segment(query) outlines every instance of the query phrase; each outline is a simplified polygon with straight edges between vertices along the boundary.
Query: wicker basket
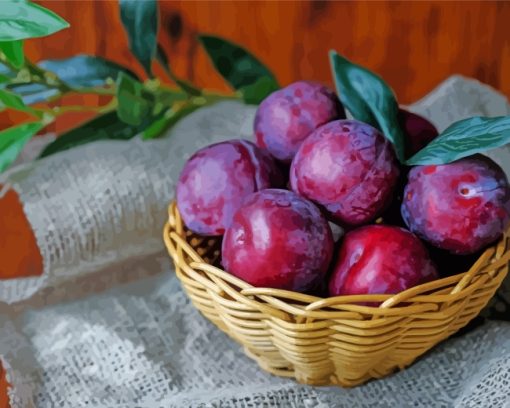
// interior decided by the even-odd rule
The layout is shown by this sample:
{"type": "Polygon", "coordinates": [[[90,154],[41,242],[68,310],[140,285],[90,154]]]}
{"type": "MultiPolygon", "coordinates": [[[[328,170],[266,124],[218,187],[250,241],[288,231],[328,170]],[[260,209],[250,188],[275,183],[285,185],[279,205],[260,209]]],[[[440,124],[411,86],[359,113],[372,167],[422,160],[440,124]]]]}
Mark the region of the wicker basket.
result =
{"type": "Polygon", "coordinates": [[[195,236],[185,229],[175,203],[169,206],[169,219],[164,229],[164,241],[174,262],[177,276],[196,308],[219,328],[244,346],[246,354],[257,361],[262,369],[279,376],[292,377],[304,384],[355,386],[374,378],[380,378],[409,365],[418,357],[465,325],[478,314],[491,298],[506,276],[510,257],[508,231],[497,245],[486,250],[469,271],[415,287],[395,295],[368,295],[342,296],[325,299],[288,291],[253,287],[215,266],[220,256],[220,240],[195,236]],[[361,306],[358,302],[383,302],[379,307],[361,306]]]}

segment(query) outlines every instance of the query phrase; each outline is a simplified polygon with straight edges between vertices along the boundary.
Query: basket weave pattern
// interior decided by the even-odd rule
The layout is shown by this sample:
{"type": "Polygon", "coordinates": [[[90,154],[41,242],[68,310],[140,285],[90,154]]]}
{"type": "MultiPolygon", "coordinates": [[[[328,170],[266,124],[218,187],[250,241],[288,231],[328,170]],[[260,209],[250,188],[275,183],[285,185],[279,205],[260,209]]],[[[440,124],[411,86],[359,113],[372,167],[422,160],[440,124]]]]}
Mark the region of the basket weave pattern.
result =
{"type": "Polygon", "coordinates": [[[372,378],[380,378],[409,365],[419,356],[464,326],[477,315],[493,296],[507,274],[510,256],[508,232],[495,246],[488,248],[467,272],[420,285],[395,295],[363,295],[322,298],[277,289],[255,288],[215,266],[220,256],[220,240],[196,236],[185,229],[176,206],[173,202],[169,208],[169,218],[164,230],[164,241],[175,265],[176,274],[194,305],[201,313],[232,338],[243,345],[247,355],[256,360],[263,369],[273,374],[293,378],[302,383],[316,385],[339,385],[347,387],[361,384],[372,378]],[[382,302],[379,307],[363,306],[368,302],[382,302]]]}

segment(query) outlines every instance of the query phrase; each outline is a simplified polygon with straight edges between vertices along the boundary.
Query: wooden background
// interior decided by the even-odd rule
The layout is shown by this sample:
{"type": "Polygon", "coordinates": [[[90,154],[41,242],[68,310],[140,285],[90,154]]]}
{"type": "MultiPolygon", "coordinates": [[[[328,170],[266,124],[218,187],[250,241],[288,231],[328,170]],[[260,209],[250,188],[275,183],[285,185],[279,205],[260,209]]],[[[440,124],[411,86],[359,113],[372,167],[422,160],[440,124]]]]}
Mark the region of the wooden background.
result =
{"type": "MultiPolygon", "coordinates": [[[[393,86],[401,103],[409,103],[423,96],[437,84],[451,74],[458,73],[475,77],[510,95],[510,2],[409,2],[387,1],[383,2],[275,1],[210,1],[160,1],[161,16],[160,39],[177,73],[195,81],[199,85],[210,88],[228,89],[215,73],[195,39],[196,33],[214,33],[238,42],[254,53],[274,71],[282,85],[298,79],[314,79],[332,84],[327,54],[329,49],[334,48],[351,59],[381,74],[393,86]]],[[[127,65],[142,75],[142,70],[128,51],[126,37],[121,27],[117,1],[61,1],[43,0],[38,2],[56,12],[70,22],[71,28],[45,38],[27,41],[26,53],[34,59],[66,57],[78,53],[97,54],[127,65]]]]}

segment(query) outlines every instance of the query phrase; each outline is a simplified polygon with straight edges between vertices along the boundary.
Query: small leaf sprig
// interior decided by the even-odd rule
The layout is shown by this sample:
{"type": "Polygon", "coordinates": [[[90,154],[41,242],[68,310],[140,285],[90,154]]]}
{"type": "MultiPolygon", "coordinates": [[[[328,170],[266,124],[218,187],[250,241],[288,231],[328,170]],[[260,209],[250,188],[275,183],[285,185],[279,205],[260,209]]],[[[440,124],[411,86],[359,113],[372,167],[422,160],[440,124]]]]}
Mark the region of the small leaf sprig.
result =
{"type": "Polygon", "coordinates": [[[29,1],[8,0],[3,2],[0,18],[0,110],[9,109],[27,112],[30,116],[29,122],[0,130],[0,172],[4,171],[15,159],[29,140],[60,115],[67,112],[92,110],[97,113],[97,117],[62,134],[42,151],[40,158],[93,141],[109,139],[127,140],[139,134],[145,141],[161,136],[180,120],[195,110],[222,100],[235,99],[250,103],[258,103],[279,86],[271,72],[254,56],[242,47],[219,37],[200,34],[199,39],[214,66],[235,92],[227,94],[202,89],[175,74],[162,47],[157,41],[159,26],[159,12],[157,0],[119,0],[120,18],[127,35],[130,49],[146,73],[147,79],[143,81],[127,67],[100,57],[80,54],[66,59],[41,61],[35,64],[24,56],[23,40],[49,35],[69,27],[67,22],[51,11],[29,1]],[[97,107],[77,106],[64,106],[46,107],[48,103],[54,102],[69,93],[105,95],[110,99],[105,105],[97,107]],[[152,68],[154,63],[160,64],[172,85],[155,76],[152,68]]]}

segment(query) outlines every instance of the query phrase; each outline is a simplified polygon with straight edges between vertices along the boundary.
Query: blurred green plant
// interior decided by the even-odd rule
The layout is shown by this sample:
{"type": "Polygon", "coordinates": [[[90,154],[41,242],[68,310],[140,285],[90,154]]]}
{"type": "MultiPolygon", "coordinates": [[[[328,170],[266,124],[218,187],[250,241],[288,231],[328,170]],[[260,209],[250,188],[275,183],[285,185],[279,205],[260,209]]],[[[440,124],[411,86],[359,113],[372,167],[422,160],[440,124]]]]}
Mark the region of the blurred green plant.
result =
{"type": "Polygon", "coordinates": [[[33,136],[60,115],[70,111],[96,111],[98,116],[60,136],[43,150],[41,157],[97,140],[111,139],[126,140],[139,135],[145,140],[159,137],[184,117],[195,110],[222,100],[237,99],[255,105],[279,87],[275,77],[259,60],[243,48],[224,39],[210,35],[200,35],[199,39],[215,68],[231,86],[234,92],[227,95],[202,89],[175,74],[161,46],[157,42],[159,23],[159,11],[157,0],[119,0],[120,17],[128,38],[130,49],[148,76],[144,82],[128,68],[103,58],[89,55],[81,55],[59,60],[46,60],[34,63],[23,55],[23,40],[49,35],[70,26],[67,22],[51,11],[25,0],[4,0],[1,5],[0,20],[0,111],[7,108],[27,112],[32,118],[29,122],[5,129],[0,129],[0,172],[4,170],[14,161],[25,145],[33,136]],[[111,101],[100,107],[75,106],[33,107],[34,103],[53,102],[70,93],[105,95],[111,96],[111,101]],[[153,75],[153,63],[161,64],[172,86],[153,75]]]}

